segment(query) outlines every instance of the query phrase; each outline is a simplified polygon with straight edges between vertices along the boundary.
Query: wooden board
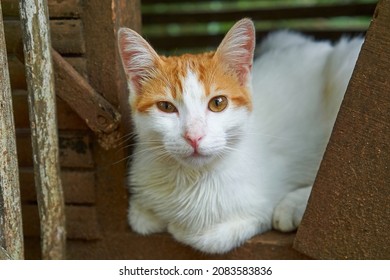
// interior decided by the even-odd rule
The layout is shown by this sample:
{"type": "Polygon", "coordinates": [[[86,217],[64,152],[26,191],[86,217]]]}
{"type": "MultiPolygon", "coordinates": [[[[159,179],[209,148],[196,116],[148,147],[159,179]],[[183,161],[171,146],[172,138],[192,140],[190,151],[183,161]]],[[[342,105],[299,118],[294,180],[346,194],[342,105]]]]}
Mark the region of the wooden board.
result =
{"type": "MultiPolygon", "coordinates": [[[[91,205],[95,203],[95,175],[93,171],[76,169],[67,169],[63,168],[61,171],[61,178],[63,187],[65,203],[70,204],[76,204],[91,205]]],[[[24,204],[29,203],[35,203],[37,200],[35,187],[34,176],[33,168],[21,168],[19,171],[20,182],[22,201],[24,204]]]]}
{"type": "MultiPolygon", "coordinates": [[[[77,115],[74,112],[65,102],[58,98],[57,99],[57,108],[58,128],[61,130],[86,130],[88,129],[84,121],[77,115]]],[[[14,116],[15,123],[16,127],[28,129],[30,126],[28,109],[27,98],[27,91],[23,90],[14,90],[12,95],[14,116]]]]}
{"type": "MultiPolygon", "coordinates": [[[[59,134],[60,161],[61,167],[77,168],[94,168],[94,163],[91,151],[91,135],[87,132],[70,132],[60,131],[59,134]]],[[[31,137],[30,131],[26,129],[16,129],[17,141],[17,147],[19,166],[22,167],[29,167],[33,166],[32,156],[31,137]]]]}
{"type": "Polygon", "coordinates": [[[329,144],[318,174],[306,212],[295,241],[295,248],[311,257],[321,259],[390,259],[390,206],[390,94],[390,1],[384,0],[379,3],[346,94],[329,144]]]}
{"type": "MultiPolygon", "coordinates": [[[[53,48],[57,50],[60,54],[81,54],[85,53],[85,45],[84,38],[82,30],[82,24],[81,20],[77,19],[67,20],[60,19],[56,20],[51,20],[50,23],[51,39],[53,48]]],[[[5,20],[4,25],[7,49],[7,53],[9,54],[13,53],[16,48],[19,48],[21,40],[21,33],[20,22],[17,20],[5,20]]]]}
{"type": "MultiPolygon", "coordinates": [[[[52,0],[48,0],[49,14],[50,18],[79,18],[82,12],[82,0],[68,0],[64,1],[52,0]]],[[[13,0],[2,0],[1,3],[3,11],[4,18],[14,17],[15,18],[19,17],[19,1],[13,0]]]]}
{"type": "MultiPolygon", "coordinates": [[[[66,205],[65,209],[66,223],[67,238],[70,239],[95,240],[99,239],[101,236],[100,232],[100,228],[97,222],[96,209],[92,206],[80,206],[66,205]]],[[[38,207],[35,205],[23,205],[22,210],[24,235],[27,237],[38,237],[40,234],[38,207]]]]}
{"type": "MultiPolygon", "coordinates": [[[[22,89],[26,90],[27,88],[26,82],[25,69],[24,65],[15,55],[11,54],[12,55],[8,55],[9,68],[11,85],[12,89],[22,89]]],[[[85,78],[87,77],[86,63],[86,59],[82,57],[65,57],[65,60],[75,68],[79,74],[85,78]]]]}

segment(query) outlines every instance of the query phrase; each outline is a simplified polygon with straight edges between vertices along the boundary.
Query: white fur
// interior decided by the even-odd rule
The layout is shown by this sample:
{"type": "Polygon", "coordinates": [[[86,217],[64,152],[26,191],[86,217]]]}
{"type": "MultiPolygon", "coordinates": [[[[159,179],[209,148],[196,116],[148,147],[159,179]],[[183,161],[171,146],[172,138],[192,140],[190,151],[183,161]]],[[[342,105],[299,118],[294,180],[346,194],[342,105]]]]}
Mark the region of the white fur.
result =
{"type": "Polygon", "coordinates": [[[210,97],[221,94],[213,91],[208,99],[196,75],[189,70],[183,80],[184,98],[182,103],[172,101],[180,113],[164,113],[153,107],[148,114],[132,113],[138,139],[129,176],[132,194],[130,199],[129,220],[133,230],[142,234],[169,231],[177,240],[204,252],[213,253],[224,253],[238,246],[254,235],[275,228],[284,231],[294,230],[300,222],[321,160],[339,107],[361,45],[361,38],[350,41],[344,39],[334,47],[328,42],[315,42],[301,35],[284,31],[269,36],[263,44],[261,56],[253,65],[253,95],[254,109],[251,114],[246,108],[230,105],[222,112],[216,113],[206,110],[210,97]],[[192,156],[193,149],[182,136],[189,131],[203,136],[199,146],[199,156],[192,156]],[[331,100],[324,101],[325,90],[331,96],[331,100]]]}

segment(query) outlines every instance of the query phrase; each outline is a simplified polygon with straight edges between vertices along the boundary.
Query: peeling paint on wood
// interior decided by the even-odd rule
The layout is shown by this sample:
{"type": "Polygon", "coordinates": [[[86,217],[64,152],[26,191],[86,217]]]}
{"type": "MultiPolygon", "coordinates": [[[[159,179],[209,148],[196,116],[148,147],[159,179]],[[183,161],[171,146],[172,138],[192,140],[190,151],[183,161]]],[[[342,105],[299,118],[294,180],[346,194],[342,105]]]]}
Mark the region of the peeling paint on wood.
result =
{"type": "Polygon", "coordinates": [[[0,259],[8,258],[17,259],[24,259],[22,223],[20,195],[17,158],[16,149],[15,132],[12,108],[12,102],[10,85],[9,80],[7,57],[5,45],[4,31],[1,7],[0,2],[0,250],[0,259]]]}
{"type": "Polygon", "coordinates": [[[41,227],[42,259],[65,259],[65,243],[66,239],[64,205],[62,187],[60,177],[57,125],[53,69],[52,64],[47,1],[43,0],[20,0],[20,15],[22,26],[27,83],[29,95],[28,95],[30,119],[32,138],[34,168],[41,227]]]}

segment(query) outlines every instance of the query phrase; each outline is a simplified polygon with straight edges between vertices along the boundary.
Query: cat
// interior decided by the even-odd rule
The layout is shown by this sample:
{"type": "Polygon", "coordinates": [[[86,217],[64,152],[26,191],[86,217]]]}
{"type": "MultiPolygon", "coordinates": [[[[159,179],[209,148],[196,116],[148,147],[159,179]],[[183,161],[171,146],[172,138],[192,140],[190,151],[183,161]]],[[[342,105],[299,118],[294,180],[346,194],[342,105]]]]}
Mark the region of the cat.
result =
{"type": "Polygon", "coordinates": [[[231,28],[215,52],[166,57],[160,56],[141,36],[131,29],[121,28],[118,33],[119,50],[130,91],[129,99],[136,138],[136,142],[129,174],[130,195],[128,221],[134,231],[143,235],[167,231],[178,241],[206,253],[225,253],[239,246],[255,235],[274,229],[286,232],[295,230],[301,221],[317,172],[334,124],[336,116],[363,42],[362,38],[342,39],[334,45],[326,40],[318,42],[301,34],[290,31],[278,31],[269,35],[258,47],[259,57],[253,62],[255,46],[255,28],[251,19],[242,19],[231,28]]]}

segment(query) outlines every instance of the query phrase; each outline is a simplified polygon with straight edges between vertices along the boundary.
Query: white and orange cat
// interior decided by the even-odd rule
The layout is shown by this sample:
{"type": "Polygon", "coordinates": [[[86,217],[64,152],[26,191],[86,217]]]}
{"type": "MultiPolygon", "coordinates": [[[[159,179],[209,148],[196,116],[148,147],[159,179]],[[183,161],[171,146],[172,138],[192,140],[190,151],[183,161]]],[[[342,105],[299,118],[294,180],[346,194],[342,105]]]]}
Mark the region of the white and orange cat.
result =
{"type": "Polygon", "coordinates": [[[129,176],[131,192],[128,220],[133,230],[141,234],[148,234],[167,231],[177,240],[204,252],[213,253],[224,253],[238,246],[254,235],[274,228],[283,231],[292,231],[299,225],[341,102],[358,55],[363,39],[343,39],[334,45],[326,41],[318,42],[297,33],[283,31],[271,34],[259,47],[259,58],[253,63],[255,43],[255,30],[251,20],[243,19],[233,26],[215,52],[168,57],[159,56],[142,37],[130,29],[122,28],[119,32],[119,47],[130,90],[130,102],[137,141],[129,176]]]}

